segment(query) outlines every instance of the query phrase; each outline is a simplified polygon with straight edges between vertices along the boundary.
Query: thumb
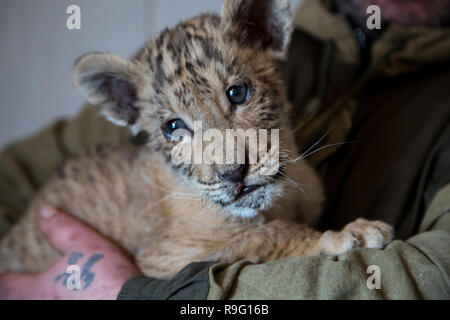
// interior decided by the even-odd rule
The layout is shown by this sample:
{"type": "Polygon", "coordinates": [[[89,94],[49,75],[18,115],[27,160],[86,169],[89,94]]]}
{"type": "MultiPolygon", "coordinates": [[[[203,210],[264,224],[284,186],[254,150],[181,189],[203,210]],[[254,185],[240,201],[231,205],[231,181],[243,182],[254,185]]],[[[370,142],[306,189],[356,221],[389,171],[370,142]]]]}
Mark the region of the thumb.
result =
{"type": "Polygon", "coordinates": [[[94,250],[109,248],[112,244],[106,239],[87,225],[63,212],[51,206],[43,206],[39,212],[38,217],[39,225],[41,229],[51,245],[58,251],[63,254],[71,251],[74,249],[80,249],[84,248],[94,250]]]}
{"type": "Polygon", "coordinates": [[[27,274],[15,273],[13,274],[0,275],[0,300],[19,300],[30,299],[30,287],[34,285],[35,276],[27,274]]]}

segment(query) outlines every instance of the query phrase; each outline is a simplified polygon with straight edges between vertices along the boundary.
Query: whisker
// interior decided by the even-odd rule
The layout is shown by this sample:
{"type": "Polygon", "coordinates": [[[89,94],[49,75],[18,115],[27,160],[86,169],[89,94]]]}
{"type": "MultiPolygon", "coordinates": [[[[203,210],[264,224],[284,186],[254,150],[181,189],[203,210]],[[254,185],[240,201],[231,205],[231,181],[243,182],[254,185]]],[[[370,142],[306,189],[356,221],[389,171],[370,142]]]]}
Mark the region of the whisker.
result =
{"type": "Polygon", "coordinates": [[[315,143],[299,156],[298,159],[301,159],[301,157],[309,152],[316,146],[322,142],[329,133],[334,127],[334,126],[331,128],[315,143]]]}
{"type": "Polygon", "coordinates": [[[335,146],[337,146],[342,145],[356,143],[354,142],[342,142],[338,143],[335,143],[323,146],[310,153],[305,155],[301,158],[298,160],[302,159],[306,159],[305,158],[314,154],[324,149],[329,148],[335,146]]]}
{"type": "Polygon", "coordinates": [[[355,143],[355,141],[344,142],[340,142],[327,145],[321,147],[314,150],[313,149],[320,144],[334,127],[333,125],[326,133],[320,137],[320,139],[316,142],[298,157],[295,159],[289,161],[288,163],[296,162],[296,161],[304,159],[324,149],[336,146],[347,144],[355,143]]]}
{"type": "Polygon", "coordinates": [[[298,126],[292,130],[292,133],[294,133],[298,130],[300,129],[310,121],[317,113],[318,112],[313,112],[309,117],[298,126]]]}

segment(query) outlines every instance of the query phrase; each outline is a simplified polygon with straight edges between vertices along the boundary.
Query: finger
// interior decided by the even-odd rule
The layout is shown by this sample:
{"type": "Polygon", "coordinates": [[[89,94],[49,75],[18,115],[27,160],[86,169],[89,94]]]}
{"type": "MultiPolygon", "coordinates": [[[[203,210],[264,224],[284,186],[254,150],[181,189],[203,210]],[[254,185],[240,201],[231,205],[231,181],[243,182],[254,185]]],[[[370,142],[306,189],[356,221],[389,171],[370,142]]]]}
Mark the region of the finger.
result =
{"type": "Polygon", "coordinates": [[[39,212],[39,224],[41,229],[52,246],[57,250],[64,254],[69,252],[75,249],[79,250],[84,248],[91,250],[105,249],[110,247],[111,243],[101,235],[85,224],[78,220],[66,214],[51,206],[44,206],[39,212]]]}
{"type": "Polygon", "coordinates": [[[33,280],[34,279],[32,275],[16,273],[12,273],[14,274],[0,275],[0,300],[8,300],[29,299],[29,292],[27,292],[26,288],[29,288],[33,280]]]}

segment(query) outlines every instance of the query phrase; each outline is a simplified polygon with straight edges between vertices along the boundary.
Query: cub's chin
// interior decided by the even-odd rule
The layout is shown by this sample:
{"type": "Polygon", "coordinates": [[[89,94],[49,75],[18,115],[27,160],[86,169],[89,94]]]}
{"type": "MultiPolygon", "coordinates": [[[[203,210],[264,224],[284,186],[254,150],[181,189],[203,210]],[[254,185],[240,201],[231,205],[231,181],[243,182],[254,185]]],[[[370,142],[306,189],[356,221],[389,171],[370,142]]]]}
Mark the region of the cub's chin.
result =
{"type": "Polygon", "coordinates": [[[231,203],[224,207],[225,210],[229,212],[234,216],[250,219],[258,215],[262,212],[270,210],[273,206],[276,200],[282,197],[284,193],[283,183],[279,182],[272,183],[259,186],[250,192],[244,194],[231,203]]]}

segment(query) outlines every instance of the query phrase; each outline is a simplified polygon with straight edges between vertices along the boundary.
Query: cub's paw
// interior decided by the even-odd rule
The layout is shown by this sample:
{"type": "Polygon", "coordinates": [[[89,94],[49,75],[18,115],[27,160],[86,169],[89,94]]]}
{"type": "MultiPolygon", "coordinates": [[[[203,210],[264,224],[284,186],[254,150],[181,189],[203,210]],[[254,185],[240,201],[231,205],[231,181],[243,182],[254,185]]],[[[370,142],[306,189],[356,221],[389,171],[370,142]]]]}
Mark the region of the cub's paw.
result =
{"type": "Polygon", "coordinates": [[[360,247],[381,249],[387,246],[392,240],[394,236],[394,229],[389,225],[381,221],[371,221],[360,218],[346,225],[343,230],[345,232],[350,232],[360,243],[360,247]]]}
{"type": "Polygon", "coordinates": [[[343,253],[351,249],[360,247],[381,249],[387,246],[392,241],[394,234],[393,228],[389,225],[380,221],[371,221],[360,218],[346,225],[343,230],[338,232],[328,231],[323,234],[319,241],[317,249],[318,253],[334,254],[334,255],[343,253]]]}

